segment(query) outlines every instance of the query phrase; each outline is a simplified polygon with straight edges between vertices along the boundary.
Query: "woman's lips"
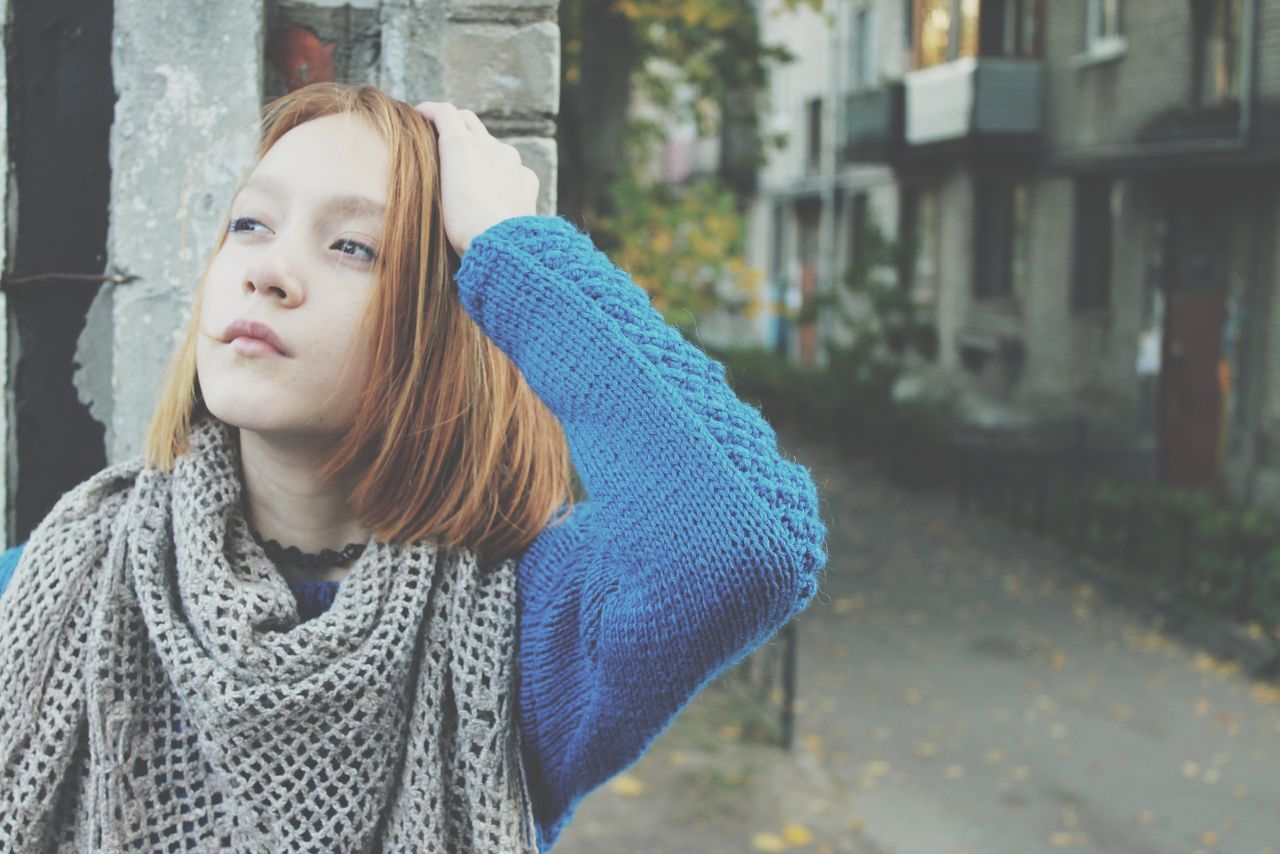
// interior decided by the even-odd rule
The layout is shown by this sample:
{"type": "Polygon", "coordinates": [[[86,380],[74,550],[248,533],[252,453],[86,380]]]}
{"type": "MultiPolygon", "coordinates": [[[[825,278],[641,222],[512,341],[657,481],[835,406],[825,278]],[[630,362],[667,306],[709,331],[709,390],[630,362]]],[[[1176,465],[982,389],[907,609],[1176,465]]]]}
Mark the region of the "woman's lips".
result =
{"type": "Polygon", "coordinates": [[[229,342],[231,348],[239,353],[252,356],[268,355],[283,356],[272,344],[264,340],[248,336],[240,336],[229,342]]]}
{"type": "Polygon", "coordinates": [[[261,354],[261,349],[251,346],[251,342],[257,342],[265,345],[280,355],[289,356],[290,352],[272,328],[266,324],[245,319],[236,319],[229,324],[223,334],[223,340],[232,343],[242,338],[249,339],[242,347],[248,347],[249,349],[236,348],[241,352],[252,355],[261,354]]]}

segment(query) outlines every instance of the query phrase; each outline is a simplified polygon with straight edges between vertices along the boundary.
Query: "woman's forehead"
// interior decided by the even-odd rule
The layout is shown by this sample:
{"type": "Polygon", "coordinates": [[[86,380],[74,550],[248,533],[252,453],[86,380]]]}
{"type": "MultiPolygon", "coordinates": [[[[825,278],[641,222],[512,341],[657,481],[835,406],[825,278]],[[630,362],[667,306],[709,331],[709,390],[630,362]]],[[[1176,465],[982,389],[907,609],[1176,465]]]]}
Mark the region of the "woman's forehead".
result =
{"type": "Polygon", "coordinates": [[[311,120],[291,129],[272,145],[241,186],[241,192],[254,191],[277,196],[310,194],[345,196],[344,204],[376,212],[385,204],[390,156],[386,145],[376,130],[364,119],[348,114],[339,114],[311,120]]]}

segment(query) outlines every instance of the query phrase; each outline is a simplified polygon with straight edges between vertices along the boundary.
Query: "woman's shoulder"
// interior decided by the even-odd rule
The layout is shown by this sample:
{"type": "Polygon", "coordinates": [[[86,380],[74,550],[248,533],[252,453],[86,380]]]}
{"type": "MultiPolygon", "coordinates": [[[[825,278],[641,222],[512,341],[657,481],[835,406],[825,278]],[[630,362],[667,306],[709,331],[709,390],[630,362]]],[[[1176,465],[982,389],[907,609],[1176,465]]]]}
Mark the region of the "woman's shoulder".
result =
{"type": "Polygon", "coordinates": [[[136,482],[138,474],[143,469],[143,459],[140,454],[131,458],[106,466],[63,493],[25,541],[0,553],[0,595],[6,590],[19,564],[21,557],[33,540],[50,541],[66,536],[82,537],[90,529],[96,528],[94,518],[119,512],[136,482]]]}

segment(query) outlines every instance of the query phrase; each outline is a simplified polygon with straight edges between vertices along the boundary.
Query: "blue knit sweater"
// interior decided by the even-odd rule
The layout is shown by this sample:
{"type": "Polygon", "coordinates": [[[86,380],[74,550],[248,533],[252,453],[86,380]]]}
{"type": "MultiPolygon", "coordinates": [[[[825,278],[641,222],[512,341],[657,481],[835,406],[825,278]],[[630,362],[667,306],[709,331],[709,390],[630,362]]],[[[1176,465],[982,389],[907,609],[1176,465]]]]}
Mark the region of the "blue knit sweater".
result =
{"type": "MultiPolygon", "coordinates": [[[[550,850],[585,795],[634,763],[699,690],[773,635],[813,599],[827,558],[818,494],[809,470],[779,454],[775,433],[754,407],[738,399],[724,380],[724,366],[690,343],[651,306],[646,292],[596,248],[589,236],[564,217],[522,216],[502,221],[473,239],[456,276],[460,298],[473,320],[516,364],[531,387],[562,423],[575,467],[588,496],[565,523],[544,529],[518,561],[520,683],[516,703],[541,852],[550,850]]],[[[337,582],[292,584],[304,618],[320,613],[332,602],[337,582]]],[[[7,583],[23,546],[0,554],[0,591],[7,583]]]]}

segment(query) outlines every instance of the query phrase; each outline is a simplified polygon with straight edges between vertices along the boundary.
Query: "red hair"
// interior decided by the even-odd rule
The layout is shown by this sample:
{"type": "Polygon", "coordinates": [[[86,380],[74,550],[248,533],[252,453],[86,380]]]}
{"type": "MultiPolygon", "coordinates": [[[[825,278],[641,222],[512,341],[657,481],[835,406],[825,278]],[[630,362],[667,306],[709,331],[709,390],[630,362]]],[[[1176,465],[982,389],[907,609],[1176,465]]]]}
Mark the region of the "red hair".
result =
{"type": "MultiPolygon", "coordinates": [[[[443,547],[467,546],[490,564],[522,552],[560,509],[573,510],[571,459],[561,424],[527,384],[517,367],[476,324],[459,301],[454,278],[459,262],[448,243],[441,214],[437,139],[426,117],[373,86],[322,82],[297,89],[262,107],[256,153],[241,182],[281,136],[306,121],[340,112],[360,115],[380,132],[390,151],[389,195],[374,289],[359,340],[372,341],[372,381],[363,390],[356,420],[327,460],[320,476],[354,478],[348,505],[354,517],[380,540],[401,543],[436,537],[443,547]]],[[[227,236],[224,228],[200,273],[188,328],[168,367],[146,437],[144,452],[148,466],[169,472],[176,457],[185,452],[191,427],[210,414],[203,400],[196,371],[197,328],[208,269],[227,236]]]]}

